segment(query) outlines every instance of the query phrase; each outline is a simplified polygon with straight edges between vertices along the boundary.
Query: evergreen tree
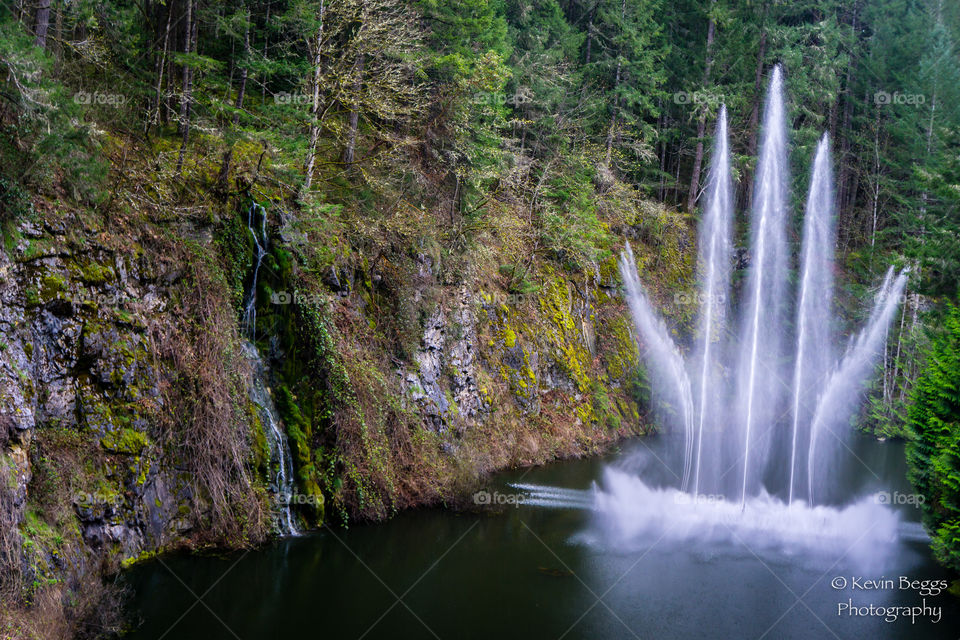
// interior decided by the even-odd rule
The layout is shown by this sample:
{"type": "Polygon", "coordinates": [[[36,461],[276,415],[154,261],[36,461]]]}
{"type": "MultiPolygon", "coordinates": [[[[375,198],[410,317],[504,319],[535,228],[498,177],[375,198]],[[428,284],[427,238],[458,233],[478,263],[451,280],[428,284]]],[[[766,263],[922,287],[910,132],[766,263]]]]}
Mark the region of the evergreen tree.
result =
{"type": "Polygon", "coordinates": [[[938,560],[956,570],[960,569],[960,306],[951,306],[941,329],[934,338],[926,366],[914,387],[909,415],[909,425],[912,436],[907,451],[911,479],[916,489],[925,499],[923,506],[923,520],[933,539],[932,546],[938,560]]]}

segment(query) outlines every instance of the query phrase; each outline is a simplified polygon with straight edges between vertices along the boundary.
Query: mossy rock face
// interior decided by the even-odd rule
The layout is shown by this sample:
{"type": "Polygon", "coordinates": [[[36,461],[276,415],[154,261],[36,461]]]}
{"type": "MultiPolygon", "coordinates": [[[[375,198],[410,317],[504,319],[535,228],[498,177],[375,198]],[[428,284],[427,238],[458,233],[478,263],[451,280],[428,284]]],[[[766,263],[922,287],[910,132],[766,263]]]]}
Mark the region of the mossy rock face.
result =
{"type": "Polygon", "coordinates": [[[564,371],[574,382],[580,392],[586,392],[591,388],[592,382],[591,377],[592,357],[582,338],[577,319],[573,316],[573,301],[567,282],[561,277],[553,276],[545,283],[539,301],[540,309],[546,320],[545,333],[552,349],[551,355],[564,371]]]}
{"type": "Polygon", "coordinates": [[[113,268],[107,265],[100,264],[96,262],[90,262],[80,266],[75,269],[80,280],[89,285],[101,285],[111,281],[116,278],[113,268]]]}
{"type": "Polygon", "coordinates": [[[626,382],[639,362],[639,352],[635,341],[630,332],[630,324],[628,318],[622,315],[616,315],[603,323],[603,329],[600,333],[603,357],[608,375],[612,381],[626,382]]]}
{"type": "Polygon", "coordinates": [[[144,434],[131,428],[122,428],[107,433],[101,438],[100,443],[105,450],[115,453],[134,455],[139,455],[150,443],[149,438],[144,434]]]}
{"type": "Polygon", "coordinates": [[[62,275],[54,273],[48,273],[41,277],[38,298],[41,303],[46,303],[58,297],[67,290],[67,281],[62,275]]]}
{"type": "Polygon", "coordinates": [[[286,385],[280,387],[275,397],[277,408],[286,429],[287,436],[292,444],[295,472],[297,487],[306,498],[297,505],[311,526],[319,526],[323,524],[325,507],[324,497],[320,487],[317,470],[312,458],[310,442],[313,430],[312,426],[300,410],[295,397],[286,385]]]}

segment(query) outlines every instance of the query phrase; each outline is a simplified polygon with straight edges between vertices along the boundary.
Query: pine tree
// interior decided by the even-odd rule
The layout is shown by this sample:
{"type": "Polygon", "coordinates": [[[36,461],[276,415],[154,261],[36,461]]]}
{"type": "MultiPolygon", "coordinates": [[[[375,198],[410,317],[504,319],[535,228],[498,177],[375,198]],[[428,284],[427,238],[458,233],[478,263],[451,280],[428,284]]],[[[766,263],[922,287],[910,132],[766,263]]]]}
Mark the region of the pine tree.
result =
{"type": "Polygon", "coordinates": [[[914,387],[909,414],[909,425],[912,437],[907,448],[907,456],[910,467],[910,478],[916,489],[925,499],[923,506],[923,520],[933,539],[932,546],[938,560],[954,569],[960,569],[960,306],[951,306],[943,324],[943,328],[934,339],[925,368],[914,387]]]}

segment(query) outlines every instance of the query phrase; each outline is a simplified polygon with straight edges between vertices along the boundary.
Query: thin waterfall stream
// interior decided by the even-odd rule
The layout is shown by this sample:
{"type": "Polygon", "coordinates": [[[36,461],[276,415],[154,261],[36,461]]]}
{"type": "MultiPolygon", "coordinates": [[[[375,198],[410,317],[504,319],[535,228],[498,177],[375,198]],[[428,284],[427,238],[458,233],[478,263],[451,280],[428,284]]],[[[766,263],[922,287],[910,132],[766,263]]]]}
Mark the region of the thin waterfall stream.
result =
{"type": "Polygon", "coordinates": [[[293,462],[288,440],[282,429],[282,423],[272,400],[267,383],[267,368],[255,343],[256,331],[256,306],[258,279],[262,262],[267,253],[268,240],[266,208],[252,201],[247,213],[247,227],[254,242],[254,251],[251,280],[244,297],[242,327],[245,340],[244,349],[251,367],[253,377],[250,393],[251,400],[259,409],[261,424],[265,427],[264,434],[270,439],[270,465],[273,475],[271,488],[279,515],[277,525],[282,535],[295,535],[299,533],[292,514],[290,504],[296,488],[293,476],[293,462]]]}

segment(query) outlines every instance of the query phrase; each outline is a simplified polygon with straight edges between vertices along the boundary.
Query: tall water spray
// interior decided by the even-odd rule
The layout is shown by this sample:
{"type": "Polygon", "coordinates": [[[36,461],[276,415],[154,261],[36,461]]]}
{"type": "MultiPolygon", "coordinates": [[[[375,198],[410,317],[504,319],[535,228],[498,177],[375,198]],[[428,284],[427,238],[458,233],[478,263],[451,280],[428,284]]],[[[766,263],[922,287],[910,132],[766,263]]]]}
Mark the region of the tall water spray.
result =
{"type": "MultiPolygon", "coordinates": [[[[698,419],[696,443],[696,465],[694,475],[694,494],[699,495],[701,476],[704,471],[703,454],[704,429],[708,416],[712,416],[715,426],[719,422],[717,414],[719,399],[716,394],[718,371],[717,350],[726,318],[727,302],[730,286],[731,254],[731,229],[733,206],[728,140],[726,107],[722,105],[718,117],[707,185],[705,214],[699,235],[700,299],[700,338],[699,351],[700,369],[698,419]]],[[[709,429],[710,433],[716,434],[717,429],[709,429]]]]}
{"type": "Polygon", "coordinates": [[[699,273],[701,304],[694,358],[689,365],[644,292],[629,243],[619,260],[626,296],[651,374],[654,394],[673,410],[673,425],[682,427],[684,468],[680,490],[691,492],[736,495],[743,511],[748,497],[782,489],[787,508],[809,509],[822,498],[833,461],[844,448],[849,419],[860,403],[860,392],[871,374],[907,279],[905,272],[895,277],[891,268],[875,299],[866,327],[852,339],[842,359],[836,363],[832,320],[833,262],[836,239],[829,138],[825,135],[819,143],[813,165],[804,219],[795,323],[787,322],[787,161],[782,69],[774,68],[764,112],[763,133],[751,219],[750,260],[737,336],[725,330],[731,279],[731,229],[733,212],[726,111],[719,112],[706,195],[706,207],[699,238],[699,273]],[[724,481],[724,475],[742,465],[742,475],[736,483],[724,481]],[[807,505],[797,506],[794,499],[806,485],[807,505]],[[696,407],[691,390],[690,377],[698,378],[696,407]],[[794,347],[787,352],[788,336],[794,347]]]}
{"type": "Polygon", "coordinates": [[[801,263],[801,274],[796,326],[797,336],[793,378],[792,409],[788,503],[793,503],[796,484],[801,481],[797,476],[798,467],[804,468],[804,460],[798,461],[798,437],[801,443],[810,436],[804,431],[814,412],[813,405],[823,388],[828,371],[833,361],[833,348],[831,303],[833,294],[834,210],[829,134],[824,133],[818,145],[812,168],[804,219],[801,263]]]}
{"type": "Polygon", "coordinates": [[[655,391],[675,407],[676,417],[684,432],[684,465],[681,486],[684,491],[688,487],[692,463],[694,435],[693,418],[693,404],[691,386],[683,357],[670,336],[666,326],[658,317],[650,304],[637,275],[636,264],[631,247],[628,242],[619,264],[626,291],[626,298],[635,323],[647,348],[644,358],[651,367],[653,374],[652,378],[655,391]]]}
{"type": "Polygon", "coordinates": [[[775,411],[782,396],[781,355],[781,336],[784,325],[785,287],[788,265],[785,232],[787,220],[787,204],[786,191],[788,180],[787,147],[782,70],[779,64],[774,68],[764,112],[762,137],[751,221],[751,262],[747,288],[748,296],[738,370],[737,418],[734,423],[742,430],[743,452],[743,473],[741,505],[745,502],[748,489],[760,480],[767,453],[767,434],[776,418],[775,411]]]}
{"type": "Polygon", "coordinates": [[[896,311],[908,281],[906,268],[895,279],[892,265],[888,270],[883,284],[878,292],[866,327],[850,341],[846,353],[829,377],[812,418],[808,459],[808,487],[810,503],[814,502],[818,488],[822,491],[831,468],[830,463],[836,452],[846,447],[845,441],[850,419],[858,406],[864,386],[877,365],[888,327],[896,311]],[[823,443],[833,444],[833,448],[826,448],[823,443]]]}

